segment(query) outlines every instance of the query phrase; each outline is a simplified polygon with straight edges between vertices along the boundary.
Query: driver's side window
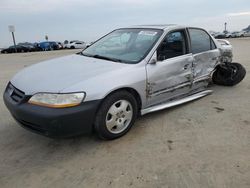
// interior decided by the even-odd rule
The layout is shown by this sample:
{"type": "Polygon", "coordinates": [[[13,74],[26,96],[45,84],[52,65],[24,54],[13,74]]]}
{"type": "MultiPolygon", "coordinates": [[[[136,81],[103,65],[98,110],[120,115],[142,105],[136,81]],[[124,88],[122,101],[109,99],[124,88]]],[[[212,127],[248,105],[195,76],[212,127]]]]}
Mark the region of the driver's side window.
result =
{"type": "Polygon", "coordinates": [[[159,61],[163,61],[166,59],[167,59],[183,55],[187,53],[187,49],[185,37],[185,32],[181,30],[182,31],[175,31],[168,34],[166,36],[160,45],[157,50],[157,60],[159,61]]]}

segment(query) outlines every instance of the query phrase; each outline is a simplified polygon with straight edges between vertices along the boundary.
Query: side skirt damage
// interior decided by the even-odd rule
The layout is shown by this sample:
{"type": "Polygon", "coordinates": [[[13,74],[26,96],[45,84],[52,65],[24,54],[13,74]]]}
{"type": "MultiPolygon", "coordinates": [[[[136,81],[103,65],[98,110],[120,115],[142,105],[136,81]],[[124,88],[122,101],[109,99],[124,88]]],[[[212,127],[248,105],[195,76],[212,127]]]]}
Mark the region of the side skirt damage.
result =
{"type": "Polygon", "coordinates": [[[184,98],[178,99],[173,101],[169,101],[165,103],[162,103],[151,107],[141,110],[141,115],[145,115],[145,114],[161,110],[175,106],[192,101],[199,98],[203,97],[207,95],[212,94],[213,91],[211,90],[204,90],[206,91],[202,91],[186,97],[184,98]]]}

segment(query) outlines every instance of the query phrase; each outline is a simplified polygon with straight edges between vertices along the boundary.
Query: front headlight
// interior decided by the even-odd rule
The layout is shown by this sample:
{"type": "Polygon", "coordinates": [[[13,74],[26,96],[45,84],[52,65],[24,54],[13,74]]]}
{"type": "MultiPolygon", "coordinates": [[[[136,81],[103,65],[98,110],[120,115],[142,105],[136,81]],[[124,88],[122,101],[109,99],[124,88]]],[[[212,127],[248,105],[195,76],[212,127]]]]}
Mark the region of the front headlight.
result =
{"type": "Polygon", "coordinates": [[[79,105],[84,99],[85,97],[85,93],[70,93],[62,94],[44,93],[38,93],[34,95],[29,99],[28,103],[37,105],[49,107],[54,108],[60,108],[71,107],[79,105]]]}

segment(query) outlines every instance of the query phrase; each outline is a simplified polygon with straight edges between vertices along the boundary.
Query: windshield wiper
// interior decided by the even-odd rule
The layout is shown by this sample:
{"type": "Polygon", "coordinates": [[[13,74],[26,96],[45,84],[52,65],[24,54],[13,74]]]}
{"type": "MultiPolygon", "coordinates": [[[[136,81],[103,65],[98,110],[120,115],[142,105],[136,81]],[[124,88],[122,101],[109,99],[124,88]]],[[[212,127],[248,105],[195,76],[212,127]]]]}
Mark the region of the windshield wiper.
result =
{"type": "Polygon", "coordinates": [[[83,51],[82,51],[78,53],[77,54],[89,57],[93,57],[93,55],[83,53],[83,51]]]}
{"type": "Polygon", "coordinates": [[[94,56],[90,56],[92,57],[100,59],[108,60],[116,62],[123,62],[121,60],[114,58],[107,57],[99,55],[92,55],[94,56]]]}
{"type": "Polygon", "coordinates": [[[79,53],[79,54],[84,56],[96,58],[100,59],[107,60],[115,62],[124,62],[122,60],[114,58],[107,57],[99,55],[95,54],[97,55],[83,54],[85,53],[79,53]]]}

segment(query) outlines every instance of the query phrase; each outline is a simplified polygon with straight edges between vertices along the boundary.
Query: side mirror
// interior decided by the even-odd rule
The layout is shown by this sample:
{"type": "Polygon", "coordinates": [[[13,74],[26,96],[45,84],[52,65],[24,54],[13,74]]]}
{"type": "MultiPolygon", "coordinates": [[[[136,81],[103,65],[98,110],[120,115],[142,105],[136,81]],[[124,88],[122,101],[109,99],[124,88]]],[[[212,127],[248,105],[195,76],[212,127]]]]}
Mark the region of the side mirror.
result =
{"type": "Polygon", "coordinates": [[[158,61],[154,58],[152,58],[149,63],[150,64],[156,64],[157,62],[158,61]]]}
{"type": "Polygon", "coordinates": [[[149,62],[149,64],[156,64],[157,62],[157,56],[156,52],[155,52],[149,62]]]}

